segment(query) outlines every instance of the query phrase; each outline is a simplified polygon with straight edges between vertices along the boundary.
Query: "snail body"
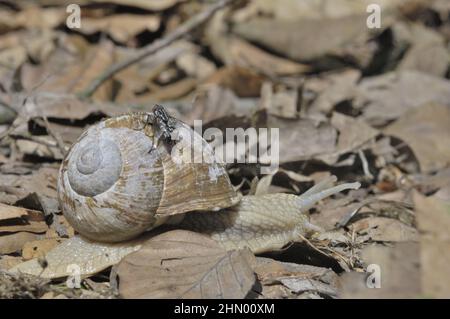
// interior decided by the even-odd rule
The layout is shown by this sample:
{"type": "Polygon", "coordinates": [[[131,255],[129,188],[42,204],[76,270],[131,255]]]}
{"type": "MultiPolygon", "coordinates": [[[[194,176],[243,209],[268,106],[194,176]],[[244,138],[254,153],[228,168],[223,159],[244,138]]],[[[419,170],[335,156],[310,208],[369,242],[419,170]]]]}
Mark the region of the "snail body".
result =
{"type": "Polygon", "coordinates": [[[18,265],[10,270],[52,278],[68,276],[67,265],[78,264],[81,275],[93,274],[119,262],[126,255],[137,250],[148,237],[144,233],[165,223],[176,224],[176,227],[206,234],[228,250],[247,247],[256,254],[278,249],[312,231],[317,231],[318,227],[311,225],[305,212],[320,200],[344,190],[359,188],[359,183],[349,183],[331,187],[336,180],[334,176],[319,183],[300,196],[285,194],[270,194],[259,196],[240,196],[235,192],[223,165],[215,159],[211,148],[205,140],[184,123],[167,115],[162,108],[154,113],[135,113],[105,120],[87,130],[70,149],[61,166],[58,182],[58,196],[64,216],[79,234],[67,240],[46,254],[47,267],[43,269],[36,258],[18,265]],[[173,150],[183,151],[189,147],[193,148],[191,161],[175,161],[173,150]],[[174,142],[168,133],[177,132],[179,138],[174,142]]]}
{"type": "Polygon", "coordinates": [[[299,240],[303,236],[322,229],[310,223],[306,212],[320,200],[347,189],[356,189],[360,187],[360,183],[348,183],[330,187],[332,183],[336,181],[337,177],[333,176],[322,181],[300,196],[289,194],[267,194],[259,196],[245,196],[238,205],[220,211],[215,214],[204,214],[188,213],[178,227],[206,234],[216,241],[227,250],[240,249],[247,247],[254,253],[262,253],[280,249],[289,243],[299,240]]]}

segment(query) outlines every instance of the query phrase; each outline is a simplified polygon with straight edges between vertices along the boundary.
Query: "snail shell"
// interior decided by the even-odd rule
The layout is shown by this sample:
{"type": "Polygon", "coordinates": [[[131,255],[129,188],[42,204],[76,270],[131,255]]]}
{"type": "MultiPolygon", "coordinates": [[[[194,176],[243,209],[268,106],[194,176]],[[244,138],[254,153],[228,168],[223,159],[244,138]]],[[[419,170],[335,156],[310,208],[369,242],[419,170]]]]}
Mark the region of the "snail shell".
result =
{"type": "Polygon", "coordinates": [[[58,182],[58,197],[65,217],[78,233],[95,241],[118,242],[133,238],[145,231],[163,224],[171,216],[191,211],[211,211],[232,206],[239,202],[240,196],[234,191],[224,166],[215,159],[212,149],[206,141],[183,122],[175,119],[175,129],[179,139],[174,149],[184,156],[184,161],[173,157],[164,143],[155,143],[154,128],[149,123],[149,113],[135,113],[105,120],[89,128],[70,149],[61,166],[58,182]],[[186,160],[185,156],[190,156],[190,160],[186,160]]]}

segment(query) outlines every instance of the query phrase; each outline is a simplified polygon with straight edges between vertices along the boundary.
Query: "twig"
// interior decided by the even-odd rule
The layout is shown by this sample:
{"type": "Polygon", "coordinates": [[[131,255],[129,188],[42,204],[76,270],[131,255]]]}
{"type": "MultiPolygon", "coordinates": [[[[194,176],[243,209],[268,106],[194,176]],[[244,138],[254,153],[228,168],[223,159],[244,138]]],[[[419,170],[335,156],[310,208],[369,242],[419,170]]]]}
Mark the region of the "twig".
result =
{"type": "Polygon", "coordinates": [[[19,121],[10,125],[8,129],[0,133],[0,141],[1,141],[6,137],[10,135],[16,128],[23,124],[23,122],[19,121]]]}
{"type": "Polygon", "coordinates": [[[85,90],[78,95],[82,98],[89,98],[98,88],[101,85],[109,78],[120,71],[167,46],[191,31],[206,21],[217,11],[223,8],[233,1],[236,0],[221,0],[207,8],[203,11],[194,16],[166,36],[160,39],[155,41],[143,49],[134,56],[117,63],[113,65],[103,72],[100,76],[93,80],[85,90]]]}
{"type": "Polygon", "coordinates": [[[67,151],[66,145],[65,144],[62,139],[60,135],[52,129],[49,123],[48,119],[44,114],[42,117],[44,126],[46,129],[48,133],[55,141],[63,156],[64,157],[67,151]]]}
{"type": "Polygon", "coordinates": [[[358,152],[358,154],[362,163],[363,170],[366,177],[367,177],[371,180],[375,179],[374,178],[374,177],[371,173],[369,169],[369,165],[364,153],[361,149],[358,152]]]}
{"type": "Polygon", "coordinates": [[[40,139],[36,136],[32,135],[28,133],[21,133],[19,134],[10,134],[10,137],[13,139],[20,140],[24,140],[31,141],[44,146],[49,147],[57,147],[57,143],[54,141],[47,141],[40,139]]]}

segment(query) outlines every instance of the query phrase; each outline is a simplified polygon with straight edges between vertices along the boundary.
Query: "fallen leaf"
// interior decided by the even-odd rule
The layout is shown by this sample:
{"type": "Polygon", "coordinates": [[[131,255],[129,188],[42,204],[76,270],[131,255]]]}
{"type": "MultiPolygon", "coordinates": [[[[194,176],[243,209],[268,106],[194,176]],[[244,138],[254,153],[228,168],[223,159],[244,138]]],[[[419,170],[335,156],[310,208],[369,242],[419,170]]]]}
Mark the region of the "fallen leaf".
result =
{"type": "Polygon", "coordinates": [[[31,210],[19,207],[12,206],[3,204],[4,203],[0,203],[0,221],[4,221],[10,219],[22,219],[20,218],[26,219],[32,221],[44,221],[44,217],[41,212],[31,210]]]}
{"type": "MultiPolygon", "coordinates": [[[[90,46],[87,51],[79,55],[67,57],[67,52],[61,52],[62,49],[58,50],[44,63],[37,66],[29,66],[21,71],[25,80],[24,87],[32,89],[38,83],[40,83],[39,91],[46,91],[56,93],[80,93],[95,79],[115,61],[115,46],[109,41],[103,41],[98,45],[90,46]]],[[[111,100],[112,79],[109,79],[101,85],[94,95],[95,99],[102,100],[111,100]]]]}
{"type": "Polygon", "coordinates": [[[213,74],[216,70],[216,67],[214,63],[197,53],[191,52],[187,52],[182,54],[176,59],[176,63],[178,67],[184,71],[188,76],[196,78],[200,80],[207,78],[213,74]]]}
{"type": "Polygon", "coordinates": [[[23,248],[24,244],[30,241],[37,240],[41,236],[39,235],[27,232],[16,232],[16,233],[5,235],[0,236],[0,254],[8,254],[20,251],[23,248]]]}
{"type": "Polygon", "coordinates": [[[48,227],[45,221],[44,216],[41,212],[26,209],[7,205],[0,203],[0,233],[14,233],[22,231],[33,233],[43,233],[47,231],[48,227]]]}
{"type": "Polygon", "coordinates": [[[282,283],[284,285],[294,292],[297,293],[301,293],[307,291],[311,292],[315,292],[333,297],[337,295],[337,291],[328,285],[317,280],[312,279],[294,278],[281,278],[280,280],[282,283]]]}
{"type": "Polygon", "coordinates": [[[245,99],[238,98],[231,90],[212,84],[203,85],[197,90],[194,102],[183,109],[180,115],[183,121],[192,126],[195,120],[202,120],[204,125],[224,129],[228,127],[247,127],[249,122],[248,119],[256,108],[256,106],[251,100],[248,104],[245,99]]]}
{"type": "MultiPolygon", "coordinates": [[[[276,1],[268,0],[249,1],[248,5],[238,9],[232,18],[236,22],[244,21],[254,16],[271,16],[275,19],[280,20],[291,20],[309,18],[321,19],[322,18],[335,18],[349,16],[365,11],[368,5],[372,4],[371,0],[361,0],[356,2],[352,0],[326,0],[319,2],[312,0],[305,0],[301,1],[293,0],[280,0],[276,1]]],[[[383,11],[388,11],[394,9],[399,8],[403,5],[408,3],[408,0],[380,0],[376,3],[381,7],[383,11]]]]}
{"type": "Polygon", "coordinates": [[[355,93],[357,82],[361,76],[361,72],[354,69],[350,69],[342,71],[330,73],[323,76],[314,77],[306,80],[305,86],[305,90],[317,95],[311,105],[308,109],[308,113],[316,112],[320,111],[320,112],[328,114],[333,110],[335,106],[342,102],[352,99],[355,93]]]}
{"type": "MultiPolygon", "coordinates": [[[[103,114],[109,116],[119,115],[131,110],[112,103],[100,103],[84,101],[71,94],[40,91],[35,93],[31,96],[27,95],[20,95],[16,96],[18,103],[23,104],[25,114],[31,117],[41,117],[44,115],[49,118],[76,120],[82,120],[91,115],[96,115],[103,114]]],[[[56,128],[52,122],[49,128],[56,128]]]]}
{"type": "Polygon", "coordinates": [[[22,257],[26,260],[30,260],[28,259],[43,257],[52,249],[56,246],[61,243],[62,239],[58,239],[52,238],[54,239],[43,239],[35,241],[26,242],[22,249],[22,257]]]}
{"type": "Polygon", "coordinates": [[[421,257],[421,280],[423,293],[426,297],[439,298],[450,298],[450,282],[448,276],[448,266],[450,262],[450,238],[448,230],[450,229],[450,202],[441,200],[435,196],[426,197],[414,191],[413,196],[414,203],[416,208],[418,228],[421,235],[420,241],[421,257]]]}
{"type": "MultiPolygon", "coordinates": [[[[140,248],[142,242],[146,238],[120,243],[108,243],[94,242],[83,238],[79,236],[74,236],[51,249],[45,256],[46,266],[44,269],[40,262],[40,258],[35,258],[21,263],[9,270],[13,273],[19,273],[37,276],[44,278],[59,278],[66,277],[72,274],[75,266],[79,274],[84,277],[94,274],[118,263],[123,257],[140,248]]],[[[21,248],[27,242],[37,240],[37,237],[26,237],[21,243],[21,248]]],[[[2,236],[0,237],[0,247],[1,243],[2,236]]],[[[25,233],[17,233],[20,234],[31,234],[25,233]]],[[[16,244],[15,248],[19,245],[16,244]]]]}
{"type": "Polygon", "coordinates": [[[318,157],[327,163],[331,164],[337,162],[339,156],[345,153],[358,150],[366,143],[376,137],[379,133],[378,131],[367,124],[364,121],[347,116],[334,111],[331,120],[331,124],[338,130],[339,134],[336,150],[332,153],[318,157]]]}
{"type": "Polygon", "coordinates": [[[449,60],[448,52],[446,47],[444,38],[437,32],[420,24],[407,24],[403,22],[397,22],[392,28],[392,30],[395,44],[407,47],[406,51],[397,68],[399,70],[414,70],[430,74],[444,78],[448,68],[449,60]]]}
{"type": "Polygon", "coordinates": [[[388,73],[378,76],[364,78],[357,87],[357,91],[353,106],[363,110],[363,117],[369,124],[376,125],[383,125],[402,116],[407,111],[413,109],[418,108],[429,102],[434,102],[439,104],[448,105],[450,100],[450,81],[423,73],[415,71],[401,71],[388,73]]]}
{"type": "Polygon", "coordinates": [[[370,217],[368,218],[362,219],[352,223],[352,228],[361,235],[367,235],[371,241],[376,241],[397,242],[401,242],[418,241],[419,237],[416,229],[413,228],[397,220],[389,218],[379,217],[370,217]]]}
{"type": "MultiPolygon", "coordinates": [[[[0,181],[0,190],[2,189],[16,198],[15,201],[20,200],[28,196],[32,193],[38,193],[42,196],[46,196],[52,198],[57,198],[56,189],[56,182],[59,168],[59,164],[52,166],[44,166],[32,172],[32,174],[27,173],[23,175],[12,174],[2,174],[0,181]]],[[[16,172],[19,168],[15,168],[16,172]]]]}
{"type": "Polygon", "coordinates": [[[211,19],[205,32],[207,41],[210,45],[214,55],[219,58],[228,66],[237,65],[244,67],[253,69],[269,75],[292,75],[306,72],[312,70],[309,66],[285,59],[265,51],[236,36],[231,35],[227,32],[226,27],[225,14],[220,12],[211,19]]]}
{"type": "Polygon", "coordinates": [[[156,11],[161,11],[169,8],[180,2],[187,1],[185,0],[154,0],[150,1],[146,0],[92,0],[92,2],[103,3],[107,2],[108,3],[114,3],[119,5],[136,7],[147,10],[156,11]]]}
{"type": "MultiPolygon", "coordinates": [[[[311,279],[315,281],[321,282],[321,284],[325,286],[327,285],[329,290],[335,290],[337,287],[338,279],[338,275],[330,269],[326,268],[302,264],[277,261],[271,258],[257,257],[255,266],[254,267],[255,272],[263,286],[263,292],[265,287],[276,285],[285,284],[284,280],[286,280],[286,287],[297,293],[304,292],[299,289],[292,289],[288,286],[296,286],[295,280],[306,280],[311,279]],[[293,279],[292,283],[289,279],[293,279]]],[[[311,289],[315,291],[317,289],[311,289]]]]}
{"type": "Polygon", "coordinates": [[[319,212],[311,215],[311,223],[321,227],[326,230],[330,230],[335,229],[337,225],[344,217],[349,215],[352,212],[360,208],[362,204],[358,203],[349,204],[348,199],[332,199],[328,201],[326,205],[321,205],[317,208],[319,212]],[[333,204],[336,203],[336,205],[333,204]]]}
{"type": "Polygon", "coordinates": [[[368,276],[375,273],[363,273],[353,272],[343,274],[339,294],[340,297],[349,299],[356,298],[370,299],[375,298],[419,298],[421,293],[419,243],[397,243],[394,247],[370,246],[364,249],[362,253],[362,258],[367,265],[372,264],[379,267],[373,268],[380,270],[379,274],[381,281],[381,287],[377,289],[369,287],[367,283],[368,276]]]}
{"type": "Polygon", "coordinates": [[[280,153],[279,160],[280,164],[313,158],[325,154],[333,153],[336,148],[337,132],[332,126],[327,123],[321,123],[317,124],[315,121],[308,119],[301,119],[297,120],[287,119],[283,119],[273,116],[268,116],[266,127],[275,128],[279,128],[279,149],[284,151],[280,153]]]}
{"type": "Polygon", "coordinates": [[[258,96],[264,79],[264,77],[248,69],[242,67],[236,66],[232,66],[228,67],[224,67],[220,69],[209,78],[207,79],[206,83],[211,84],[215,84],[232,90],[237,96],[242,97],[253,97],[258,96]]]}
{"type": "Polygon", "coordinates": [[[287,56],[295,61],[308,61],[322,57],[328,54],[333,54],[338,55],[347,48],[344,46],[356,45],[367,41],[369,34],[366,24],[366,15],[353,16],[323,19],[313,19],[277,20],[261,17],[254,18],[248,21],[234,25],[232,32],[250,41],[255,42],[276,52],[287,56]],[[326,35],[318,38],[317,34],[326,35]]]}
{"type": "Polygon", "coordinates": [[[102,32],[110,34],[113,39],[119,42],[125,43],[143,31],[155,32],[160,26],[160,17],[156,15],[147,15],[125,14],[119,14],[98,18],[91,18],[87,17],[83,18],[79,32],[86,34],[92,34],[98,32],[102,32]]]}
{"type": "Polygon", "coordinates": [[[226,251],[214,241],[206,236],[187,231],[176,230],[164,233],[151,239],[138,251],[128,256],[121,261],[117,270],[120,280],[119,291],[121,296],[125,298],[244,298],[250,290],[255,281],[255,276],[250,266],[253,256],[249,250],[226,251]]]}
{"type": "Polygon", "coordinates": [[[23,139],[18,139],[16,142],[17,147],[20,152],[27,155],[33,155],[38,157],[42,157],[51,158],[58,160],[63,160],[64,156],[61,151],[57,146],[53,138],[46,136],[36,136],[34,141],[23,139]]]}
{"type": "Polygon", "coordinates": [[[267,110],[268,114],[269,114],[284,118],[297,119],[299,116],[299,93],[300,89],[293,89],[282,86],[274,87],[271,82],[264,82],[261,89],[260,108],[267,110]]]}
{"type": "Polygon", "coordinates": [[[406,142],[413,151],[420,164],[421,171],[426,173],[442,169],[446,167],[450,164],[450,149],[448,146],[450,142],[450,105],[446,105],[431,103],[411,110],[398,120],[383,131],[384,134],[394,136],[406,142]]]}
{"type": "Polygon", "coordinates": [[[22,257],[15,256],[11,256],[5,255],[0,258],[0,271],[4,270],[8,270],[13,267],[22,262],[24,262],[23,261],[22,257]]]}
{"type": "Polygon", "coordinates": [[[151,101],[161,101],[175,99],[186,95],[194,89],[197,83],[197,80],[193,78],[188,77],[167,85],[159,87],[153,92],[141,96],[141,99],[146,101],[150,100],[151,101]]]}

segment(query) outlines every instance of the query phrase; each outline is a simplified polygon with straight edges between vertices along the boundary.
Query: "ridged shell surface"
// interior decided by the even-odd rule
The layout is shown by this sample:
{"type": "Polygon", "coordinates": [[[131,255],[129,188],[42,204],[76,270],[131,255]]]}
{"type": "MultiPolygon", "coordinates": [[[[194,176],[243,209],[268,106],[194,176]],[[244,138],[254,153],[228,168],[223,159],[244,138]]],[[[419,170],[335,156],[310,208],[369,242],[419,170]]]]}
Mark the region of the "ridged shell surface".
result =
{"type": "Polygon", "coordinates": [[[103,121],[89,128],[72,147],[62,163],[58,180],[58,196],[65,217],[75,230],[84,236],[96,241],[117,242],[132,238],[163,223],[171,216],[191,211],[214,211],[237,204],[241,198],[234,190],[223,164],[215,161],[212,149],[202,137],[181,121],[176,120],[176,130],[179,140],[170,148],[161,141],[154,141],[154,130],[148,122],[148,113],[134,113],[103,121]]]}
{"type": "MultiPolygon", "coordinates": [[[[153,149],[153,140],[147,135],[145,130],[130,125],[119,126],[108,120],[96,125],[87,130],[73,146],[69,152],[61,168],[58,184],[58,193],[63,212],[68,221],[78,232],[91,239],[103,241],[122,241],[136,236],[155,224],[155,219],[154,215],[161,198],[164,181],[163,167],[157,149],[153,149]]],[[[117,118],[114,123],[120,123],[121,119],[117,118]]]]}

